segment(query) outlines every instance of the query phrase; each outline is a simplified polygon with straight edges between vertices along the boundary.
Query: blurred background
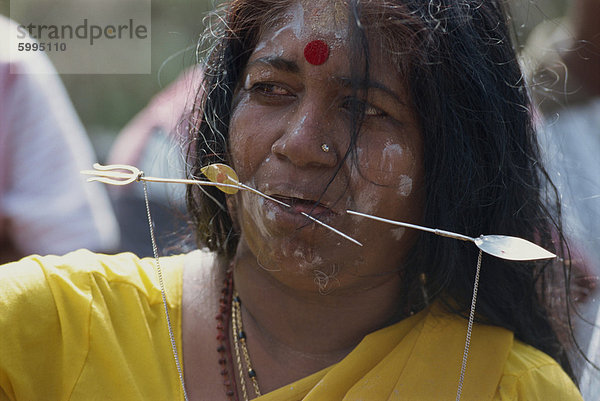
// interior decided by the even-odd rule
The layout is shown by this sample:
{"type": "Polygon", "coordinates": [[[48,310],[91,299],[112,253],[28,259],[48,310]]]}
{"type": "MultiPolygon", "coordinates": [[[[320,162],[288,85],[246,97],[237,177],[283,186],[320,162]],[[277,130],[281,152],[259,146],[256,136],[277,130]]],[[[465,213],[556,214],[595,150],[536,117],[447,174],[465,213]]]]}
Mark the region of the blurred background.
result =
{"type": "MultiPolygon", "coordinates": [[[[194,64],[196,46],[199,36],[203,30],[203,18],[208,10],[213,9],[214,1],[200,0],[152,0],[152,14],[151,35],[152,41],[151,73],[146,75],[109,75],[63,74],[61,78],[95,148],[100,161],[104,161],[112,142],[121,129],[141,110],[145,107],[153,96],[170,83],[187,67],[194,64]]],[[[8,17],[10,13],[10,0],[0,0],[0,14],[8,17]]],[[[33,16],[37,10],[33,8],[29,10],[33,16]]]]}

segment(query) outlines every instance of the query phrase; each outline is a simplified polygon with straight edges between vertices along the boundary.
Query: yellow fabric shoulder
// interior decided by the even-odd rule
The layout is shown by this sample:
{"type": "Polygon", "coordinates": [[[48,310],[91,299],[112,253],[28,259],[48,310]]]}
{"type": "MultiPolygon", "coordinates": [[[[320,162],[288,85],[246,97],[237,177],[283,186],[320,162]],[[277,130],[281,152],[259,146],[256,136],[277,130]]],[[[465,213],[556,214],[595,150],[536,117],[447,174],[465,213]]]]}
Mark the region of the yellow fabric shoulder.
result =
{"type": "MultiPolygon", "coordinates": [[[[370,401],[413,400],[417,401],[440,400],[455,400],[457,391],[466,332],[466,320],[445,312],[439,305],[434,305],[429,309],[385,329],[369,334],[342,362],[256,399],[256,401],[315,401],[319,400],[370,401]]],[[[550,357],[538,350],[515,340],[512,333],[502,328],[479,325],[474,325],[467,368],[461,400],[582,400],[577,388],[558,364],[550,357]]]]}
{"type": "MultiPolygon", "coordinates": [[[[0,267],[0,380],[0,400],[169,400],[182,399],[165,321],[161,293],[151,259],[140,259],[131,254],[108,256],[81,250],[62,257],[50,256],[44,257],[34,256],[0,267]]],[[[161,258],[171,318],[178,344],[180,344],[181,298],[183,256],[161,258]]]]}
{"type": "MultiPolygon", "coordinates": [[[[31,257],[0,268],[0,400],[183,400],[166,327],[160,289],[151,259],[139,259],[131,254],[109,256],[78,251],[62,257],[31,257]]],[[[259,397],[259,401],[402,400],[455,400],[466,333],[466,320],[446,312],[435,304],[417,315],[369,335],[341,362],[296,382],[259,397]]],[[[512,332],[496,327],[475,325],[461,400],[582,400],[578,390],[556,362],[545,354],[514,339],[512,332]]],[[[182,274],[185,255],[161,259],[171,317],[177,343],[181,345],[181,312],[182,274]]]]}
{"type": "Polygon", "coordinates": [[[496,399],[501,400],[552,400],[556,401],[571,400],[581,400],[582,397],[571,380],[551,357],[532,347],[519,341],[515,341],[506,363],[501,381],[498,387],[496,399]]]}

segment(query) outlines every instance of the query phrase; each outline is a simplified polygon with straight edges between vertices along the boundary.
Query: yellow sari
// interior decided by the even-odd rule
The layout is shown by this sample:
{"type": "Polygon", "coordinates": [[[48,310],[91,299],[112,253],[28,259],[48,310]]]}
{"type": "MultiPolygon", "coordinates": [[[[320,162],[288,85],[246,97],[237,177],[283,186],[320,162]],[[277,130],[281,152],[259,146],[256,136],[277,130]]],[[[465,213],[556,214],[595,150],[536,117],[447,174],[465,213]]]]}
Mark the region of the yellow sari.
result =
{"type": "MultiPolygon", "coordinates": [[[[78,251],[62,257],[31,257],[0,269],[0,401],[11,400],[183,400],[183,396],[174,367],[170,341],[166,333],[161,295],[151,259],[140,259],[130,254],[110,256],[78,251]]],[[[466,321],[435,305],[412,317],[368,335],[350,354],[337,364],[258,398],[262,401],[455,400],[466,333],[466,321]]],[[[556,362],[545,354],[514,339],[512,332],[496,327],[474,325],[462,400],[581,400],[578,390],[556,362]]],[[[161,258],[175,334],[179,347],[181,343],[181,315],[182,275],[185,256],[161,258]]]]}
{"type": "MultiPolygon", "coordinates": [[[[440,306],[434,306],[399,323],[366,336],[353,352],[337,364],[256,399],[262,401],[367,400],[452,400],[456,398],[466,333],[466,320],[444,312],[440,306]]],[[[545,354],[514,339],[512,332],[497,327],[474,325],[461,400],[582,400],[576,387],[554,360],[545,354]]]]}

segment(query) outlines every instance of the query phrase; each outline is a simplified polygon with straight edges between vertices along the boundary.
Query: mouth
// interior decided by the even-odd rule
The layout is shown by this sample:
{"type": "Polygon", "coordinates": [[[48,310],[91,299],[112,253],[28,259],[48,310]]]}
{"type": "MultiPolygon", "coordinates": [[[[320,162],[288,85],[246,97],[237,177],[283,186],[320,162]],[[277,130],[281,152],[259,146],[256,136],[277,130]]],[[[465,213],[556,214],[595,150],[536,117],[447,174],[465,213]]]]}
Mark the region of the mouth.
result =
{"type": "Polygon", "coordinates": [[[316,200],[276,194],[271,195],[271,197],[281,202],[290,206],[289,210],[293,211],[299,214],[301,213],[305,213],[315,217],[331,214],[336,214],[330,207],[323,203],[321,203],[316,200]]]}

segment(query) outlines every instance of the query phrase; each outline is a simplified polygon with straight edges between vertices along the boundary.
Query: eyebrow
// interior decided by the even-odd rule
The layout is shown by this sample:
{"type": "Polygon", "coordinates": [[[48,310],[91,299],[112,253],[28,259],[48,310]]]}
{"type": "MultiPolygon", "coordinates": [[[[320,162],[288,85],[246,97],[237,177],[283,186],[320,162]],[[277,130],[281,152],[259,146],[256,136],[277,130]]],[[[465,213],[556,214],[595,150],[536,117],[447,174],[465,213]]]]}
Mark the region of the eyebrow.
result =
{"type": "MultiPolygon", "coordinates": [[[[402,105],[406,104],[398,94],[388,87],[378,81],[368,80],[358,80],[346,77],[338,77],[336,79],[341,86],[346,88],[371,89],[371,88],[380,90],[395,100],[402,105]]],[[[300,66],[295,62],[279,56],[265,56],[252,61],[247,64],[246,68],[259,64],[267,65],[282,71],[292,73],[300,73],[300,66]]]]}
{"type": "Polygon", "coordinates": [[[346,77],[339,77],[337,79],[342,86],[348,88],[356,88],[360,90],[377,89],[382,91],[402,105],[407,105],[398,94],[388,87],[381,83],[377,81],[369,80],[358,80],[346,77]]]}
{"type": "Polygon", "coordinates": [[[300,73],[300,68],[296,62],[277,56],[267,56],[256,59],[247,64],[247,69],[248,68],[256,64],[262,64],[266,65],[271,66],[277,69],[285,72],[296,73],[300,73]]]}

